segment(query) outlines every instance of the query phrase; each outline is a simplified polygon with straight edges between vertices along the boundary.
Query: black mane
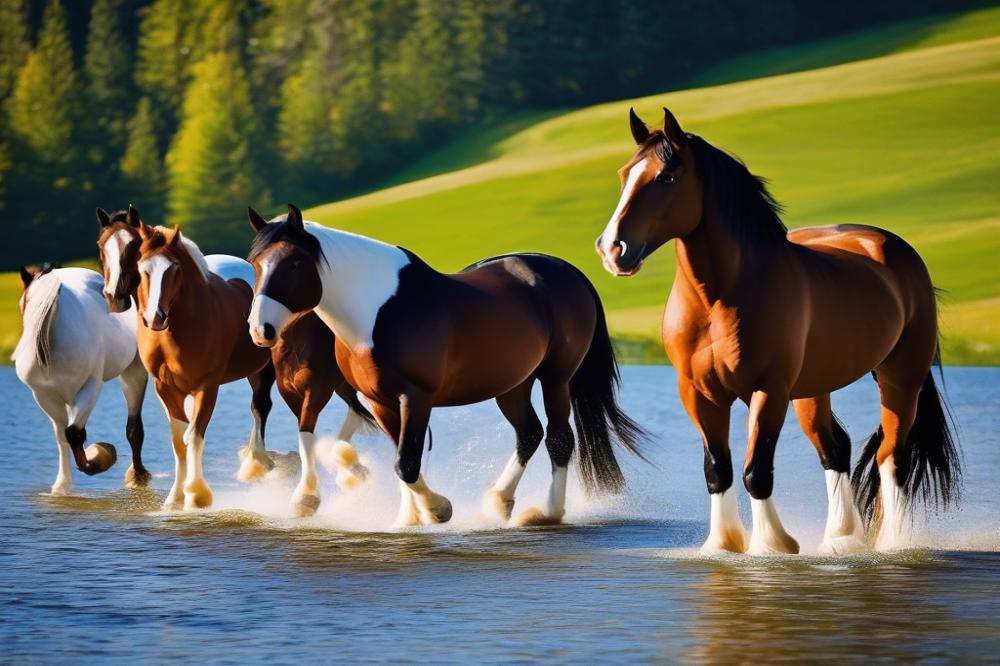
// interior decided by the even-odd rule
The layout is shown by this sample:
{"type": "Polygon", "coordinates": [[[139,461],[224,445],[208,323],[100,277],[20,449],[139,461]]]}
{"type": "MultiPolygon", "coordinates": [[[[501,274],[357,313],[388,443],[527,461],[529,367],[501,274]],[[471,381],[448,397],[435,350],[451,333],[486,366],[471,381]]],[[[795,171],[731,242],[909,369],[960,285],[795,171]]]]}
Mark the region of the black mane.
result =
{"type": "Polygon", "coordinates": [[[258,232],[251,243],[247,259],[249,261],[253,261],[263,253],[269,246],[282,241],[288,242],[305,251],[314,261],[318,267],[321,260],[325,263],[326,259],[319,241],[315,236],[290,224],[286,215],[274,219],[258,232]]]}
{"type": "Polygon", "coordinates": [[[752,174],[739,159],[713,146],[699,136],[689,134],[688,138],[705,191],[706,200],[713,202],[718,211],[720,223],[731,232],[739,243],[765,242],[784,239],[788,231],[780,217],[782,208],[767,189],[765,180],[752,174]]]}

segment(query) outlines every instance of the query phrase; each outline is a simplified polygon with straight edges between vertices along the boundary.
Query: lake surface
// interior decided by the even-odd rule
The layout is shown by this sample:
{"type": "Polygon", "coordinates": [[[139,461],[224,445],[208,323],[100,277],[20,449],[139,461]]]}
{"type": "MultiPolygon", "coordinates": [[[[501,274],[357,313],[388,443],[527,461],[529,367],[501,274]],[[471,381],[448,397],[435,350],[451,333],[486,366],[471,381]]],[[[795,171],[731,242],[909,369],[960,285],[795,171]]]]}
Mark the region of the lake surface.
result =
{"type": "MultiPolygon", "coordinates": [[[[312,519],[294,519],[287,502],[296,479],[277,476],[253,488],[235,481],[236,451],[250,430],[249,390],[244,383],[224,387],[207,439],[206,472],[217,502],[210,512],[168,515],[158,512],[173,470],[166,423],[151,387],[147,396],[145,459],[155,475],[152,491],[126,491],[121,486],[130,458],[124,436],[124,404],[116,382],[107,385],[87,430],[91,441],[112,441],[120,451],[117,466],[91,479],[74,470],[74,496],[47,497],[58,463],[50,426],[10,368],[0,369],[0,493],[0,663],[119,663],[180,661],[302,663],[377,660],[451,662],[649,662],[656,661],[747,662],[812,659],[997,660],[1000,640],[1000,369],[947,368],[946,385],[960,427],[967,479],[962,509],[918,520],[918,547],[904,552],[831,558],[815,555],[827,511],[824,478],[815,453],[790,416],[777,453],[775,500],[787,528],[802,543],[803,556],[702,558],[697,551],[707,532],[708,507],[699,437],[680,407],[671,367],[625,367],[624,405],[655,436],[648,448],[654,465],[625,460],[629,488],[622,498],[588,500],[572,477],[568,501],[568,525],[556,528],[496,529],[479,517],[479,497],[512,452],[513,436],[493,403],[434,411],[434,448],[424,466],[430,485],[453,500],[456,518],[449,525],[389,533],[398,505],[390,444],[375,434],[355,438],[373,477],[364,488],[348,496],[322,471],[323,505],[312,519]]],[[[875,383],[866,378],[835,395],[833,405],[857,444],[873,430],[879,417],[875,383]]],[[[543,447],[530,465],[514,511],[541,503],[547,490],[549,464],[543,447]]],[[[268,433],[268,449],[284,452],[296,449],[295,422],[277,394],[268,433]]],[[[732,444],[739,462],[745,449],[745,408],[736,408],[732,444]]],[[[339,400],[322,415],[320,431],[335,432],[345,411],[339,400]]],[[[740,490],[741,509],[749,526],[746,493],[740,490]]]]}

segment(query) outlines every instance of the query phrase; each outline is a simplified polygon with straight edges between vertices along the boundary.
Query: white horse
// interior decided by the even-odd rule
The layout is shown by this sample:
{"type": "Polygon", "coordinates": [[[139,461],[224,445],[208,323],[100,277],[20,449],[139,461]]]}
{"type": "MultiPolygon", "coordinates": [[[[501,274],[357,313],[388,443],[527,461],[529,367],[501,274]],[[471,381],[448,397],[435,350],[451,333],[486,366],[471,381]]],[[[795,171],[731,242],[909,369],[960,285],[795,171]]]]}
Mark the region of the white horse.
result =
{"type": "Polygon", "coordinates": [[[132,450],[132,463],[125,476],[126,487],[141,487],[148,484],[151,476],[142,463],[141,450],[144,436],[141,413],[148,375],[138,355],[135,331],[136,317],[134,310],[111,315],[102,294],[103,280],[101,274],[82,268],[45,268],[21,270],[23,289],[20,304],[23,323],[23,332],[12,357],[18,378],[30,388],[38,405],[51,420],[59,450],[59,470],[51,491],[53,495],[66,495],[71,489],[70,454],[79,469],[89,475],[104,472],[114,464],[117,456],[114,447],[100,442],[84,449],[87,421],[97,401],[104,383],[115,377],[120,377],[128,413],[126,435],[132,450]]]}

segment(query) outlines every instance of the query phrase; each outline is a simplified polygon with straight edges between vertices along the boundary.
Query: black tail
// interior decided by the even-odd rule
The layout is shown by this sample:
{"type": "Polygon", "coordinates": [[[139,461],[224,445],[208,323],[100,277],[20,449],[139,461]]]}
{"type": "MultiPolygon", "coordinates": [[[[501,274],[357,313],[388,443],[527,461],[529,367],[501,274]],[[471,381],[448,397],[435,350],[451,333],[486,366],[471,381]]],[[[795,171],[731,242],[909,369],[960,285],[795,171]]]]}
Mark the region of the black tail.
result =
{"type": "Polygon", "coordinates": [[[644,459],[639,447],[639,441],[647,436],[644,430],[622,411],[616,400],[616,393],[620,385],[620,375],[602,304],[592,285],[587,281],[593,295],[597,311],[597,320],[591,345],[579,368],[570,381],[570,393],[579,444],[579,465],[581,478],[587,491],[599,490],[619,492],[624,488],[624,478],[616,458],[612,443],[612,430],[620,446],[644,459]]]}
{"type": "Polygon", "coordinates": [[[349,409],[362,418],[365,430],[370,432],[380,430],[380,429],[374,417],[358,398],[356,393],[353,392],[345,401],[349,409]]]}
{"type": "MultiPolygon", "coordinates": [[[[932,372],[929,371],[919,394],[915,419],[908,436],[905,449],[895,452],[897,474],[906,478],[902,485],[905,497],[909,501],[918,496],[924,503],[945,509],[959,500],[961,481],[960,456],[950,427],[952,420],[946,404],[935,383],[932,372]]],[[[852,477],[857,504],[866,523],[878,522],[877,504],[880,482],[876,454],[885,436],[880,426],[866,444],[856,465],[852,477]]],[[[935,358],[934,365],[941,366],[939,353],[935,358]]]]}

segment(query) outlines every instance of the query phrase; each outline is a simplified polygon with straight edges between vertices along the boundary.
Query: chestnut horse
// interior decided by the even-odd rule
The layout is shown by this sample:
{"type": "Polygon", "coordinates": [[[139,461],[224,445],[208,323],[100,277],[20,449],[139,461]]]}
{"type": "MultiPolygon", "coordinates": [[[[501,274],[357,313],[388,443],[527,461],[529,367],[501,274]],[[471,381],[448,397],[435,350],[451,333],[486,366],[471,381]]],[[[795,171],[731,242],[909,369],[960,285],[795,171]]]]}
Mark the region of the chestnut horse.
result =
{"type": "Polygon", "coordinates": [[[614,275],[634,275],[654,250],[674,238],[678,269],[663,318],[663,345],[678,373],[682,403],[704,439],[706,480],[711,498],[711,528],[704,550],[796,553],[799,544],[785,532],[771,499],[775,447],[790,401],[805,433],[816,448],[826,475],[829,509],[821,551],[835,553],[863,548],[863,523],[855,506],[849,475],[851,441],[831,411],[830,393],[873,371],[881,392],[881,425],[866,446],[854,471],[856,501],[868,521],[875,517],[878,549],[905,545],[908,501],[917,495],[947,504],[958,495],[959,459],[930,367],[939,356],[935,293],[927,269],[917,252],[898,236],[873,226],[841,225],[785,230],[778,206],[763,184],[739,161],[694,135],[685,133],[666,108],[663,130],[651,130],[630,111],[631,132],[639,149],[619,172],[622,184],[620,200],[596,246],[606,269],[614,275]],[[736,506],[728,436],[731,404],[738,398],[749,406],[749,438],[742,480],[752,499],[753,529],[748,547],[736,506]]]}
{"type": "Polygon", "coordinates": [[[486,506],[508,521],[513,508],[515,491],[527,463],[543,438],[543,429],[529,398],[535,380],[541,383],[548,423],[545,439],[552,464],[552,481],[545,511],[527,511],[519,523],[558,523],[563,518],[568,464],[576,443],[569,421],[572,406],[580,442],[580,472],[586,487],[619,490],[624,482],[612,445],[613,439],[635,453],[640,429],[621,411],[616,401],[617,367],[597,292],[579,270],[560,259],[538,254],[515,254],[484,260],[459,273],[448,275],[435,271],[409,251],[365,237],[303,222],[300,210],[290,205],[288,216],[269,222],[251,213],[250,220],[258,232],[248,256],[257,271],[256,293],[249,321],[253,340],[269,347],[296,313],[314,310],[336,335],[336,360],[347,381],[369,399],[377,421],[397,446],[396,471],[401,483],[401,504],[397,525],[444,522],[452,516],[451,502],[431,490],[419,470],[432,407],[469,404],[494,397],[516,433],[516,450],[487,495],[486,506]]]}
{"type": "MultiPolygon", "coordinates": [[[[350,489],[367,476],[367,470],[358,461],[357,454],[349,440],[362,425],[373,423],[372,417],[358,401],[356,394],[349,387],[329,354],[314,351],[333,348],[333,334],[313,313],[300,318],[286,330],[278,344],[271,351],[279,392],[298,420],[303,469],[307,469],[304,449],[313,450],[315,445],[303,446],[302,439],[314,441],[314,427],[319,414],[336,391],[350,408],[337,436],[337,442],[327,456],[336,468],[338,486],[350,489]]],[[[129,308],[136,295],[139,283],[138,256],[142,240],[139,229],[143,224],[138,210],[130,205],[128,209],[109,214],[98,207],[97,216],[102,229],[98,244],[105,277],[104,295],[112,312],[129,308]]],[[[242,480],[249,480],[271,465],[268,460],[254,462],[252,442],[259,441],[263,449],[263,432],[270,404],[263,391],[271,389],[269,383],[254,394],[253,408],[256,423],[248,445],[241,454],[243,461],[239,475],[242,480]]],[[[301,515],[315,510],[315,503],[308,499],[305,504],[294,500],[295,508],[301,515]]],[[[237,259],[221,255],[208,255],[205,260],[209,266],[237,259]]]]}

